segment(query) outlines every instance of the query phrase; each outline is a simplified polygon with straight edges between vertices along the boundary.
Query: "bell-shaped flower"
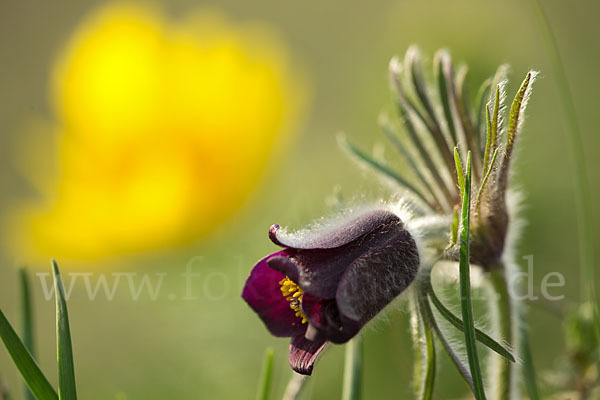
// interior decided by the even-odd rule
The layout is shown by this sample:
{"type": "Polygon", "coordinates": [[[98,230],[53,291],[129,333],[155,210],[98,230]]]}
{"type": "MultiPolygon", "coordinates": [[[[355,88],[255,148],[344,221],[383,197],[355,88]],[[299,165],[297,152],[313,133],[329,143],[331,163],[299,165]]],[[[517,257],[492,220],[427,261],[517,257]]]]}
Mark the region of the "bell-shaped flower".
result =
{"type": "Polygon", "coordinates": [[[290,364],[295,371],[302,374],[311,374],[315,360],[327,342],[344,343],[356,335],[360,329],[409,286],[417,274],[419,263],[419,253],[414,239],[396,214],[384,208],[364,208],[351,211],[341,218],[323,223],[317,227],[288,234],[276,224],[269,229],[269,238],[283,249],[260,260],[253,268],[241,295],[263,321],[273,336],[291,337],[290,354],[290,364]]]}

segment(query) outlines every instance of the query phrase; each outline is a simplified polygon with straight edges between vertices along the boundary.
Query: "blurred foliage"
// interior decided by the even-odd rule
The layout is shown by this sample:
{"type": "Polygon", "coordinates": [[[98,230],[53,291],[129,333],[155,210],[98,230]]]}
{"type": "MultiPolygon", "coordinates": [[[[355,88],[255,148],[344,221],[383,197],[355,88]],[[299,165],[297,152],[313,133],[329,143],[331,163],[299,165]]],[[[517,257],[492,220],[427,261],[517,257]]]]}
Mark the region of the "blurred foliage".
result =
{"type": "MultiPolygon", "coordinates": [[[[300,76],[292,76],[286,50],[271,33],[259,26],[252,27],[234,26],[216,12],[192,11],[180,22],[170,23],[157,10],[116,3],[99,9],[83,20],[56,61],[52,76],[52,99],[57,121],[47,128],[54,131],[55,142],[51,148],[37,146],[36,137],[26,132],[22,137],[24,150],[18,161],[41,195],[39,201],[7,211],[15,221],[7,226],[17,247],[17,254],[64,257],[75,259],[97,258],[153,249],[186,242],[210,231],[236,210],[256,184],[274,148],[282,142],[283,131],[296,116],[303,96],[300,76]],[[45,158],[56,164],[55,170],[40,169],[38,158],[45,158]]],[[[37,135],[49,135],[42,126],[37,135]]]]}

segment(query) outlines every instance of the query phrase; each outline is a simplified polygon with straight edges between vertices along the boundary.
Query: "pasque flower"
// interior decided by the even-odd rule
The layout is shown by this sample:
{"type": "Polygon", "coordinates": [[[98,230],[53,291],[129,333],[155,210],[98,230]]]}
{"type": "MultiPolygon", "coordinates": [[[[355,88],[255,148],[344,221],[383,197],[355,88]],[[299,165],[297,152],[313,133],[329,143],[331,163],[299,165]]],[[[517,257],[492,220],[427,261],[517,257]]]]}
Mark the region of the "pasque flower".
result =
{"type": "Polygon", "coordinates": [[[269,229],[269,238],[283,249],[260,260],[254,267],[246,282],[242,296],[259,316],[273,335],[292,338],[290,348],[290,366],[300,374],[311,374],[315,360],[327,342],[344,343],[356,335],[362,327],[403,291],[414,279],[418,271],[419,257],[416,242],[398,216],[389,210],[381,208],[361,208],[347,212],[344,216],[314,228],[288,234],[276,224],[269,229]]]}

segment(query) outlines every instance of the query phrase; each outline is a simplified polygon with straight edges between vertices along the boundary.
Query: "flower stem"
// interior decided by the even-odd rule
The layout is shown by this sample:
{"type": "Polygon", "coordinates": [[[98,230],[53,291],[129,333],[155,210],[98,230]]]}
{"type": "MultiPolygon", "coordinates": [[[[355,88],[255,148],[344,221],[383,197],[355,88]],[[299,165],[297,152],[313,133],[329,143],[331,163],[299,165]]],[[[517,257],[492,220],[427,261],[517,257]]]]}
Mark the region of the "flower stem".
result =
{"type": "Polygon", "coordinates": [[[435,377],[436,361],[435,347],[433,339],[433,333],[429,321],[425,320],[426,316],[423,308],[426,298],[419,293],[415,293],[411,298],[411,322],[414,345],[414,369],[413,378],[415,398],[421,400],[430,400],[432,397],[435,377]]]}
{"type": "Polygon", "coordinates": [[[307,375],[301,375],[294,372],[292,376],[289,381],[283,396],[281,400],[297,400],[299,397],[308,379],[307,375]]]}
{"type": "Polygon", "coordinates": [[[342,400],[358,400],[361,398],[362,376],[362,364],[363,356],[362,341],[360,336],[356,336],[346,344],[346,358],[345,362],[342,400]]]}
{"type": "MultiPolygon", "coordinates": [[[[492,313],[494,328],[496,335],[509,343],[513,344],[513,317],[512,319],[513,306],[508,289],[507,280],[507,270],[502,266],[497,266],[491,269],[490,281],[492,290],[492,303],[494,308],[492,313]]],[[[514,383],[512,377],[512,372],[513,364],[498,356],[493,356],[492,367],[488,370],[491,375],[487,381],[494,383],[495,387],[493,399],[502,400],[506,400],[511,399],[511,387],[514,383]]]]}

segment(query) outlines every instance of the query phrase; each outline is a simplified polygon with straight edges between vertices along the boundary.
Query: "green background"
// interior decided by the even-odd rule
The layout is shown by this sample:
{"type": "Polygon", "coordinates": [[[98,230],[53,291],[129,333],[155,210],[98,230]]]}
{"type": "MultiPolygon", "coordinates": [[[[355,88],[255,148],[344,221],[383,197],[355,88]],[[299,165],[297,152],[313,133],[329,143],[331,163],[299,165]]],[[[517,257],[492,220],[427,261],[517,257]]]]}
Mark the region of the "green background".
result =
{"type": "MultiPolygon", "coordinates": [[[[100,295],[90,302],[80,281],[69,302],[79,393],[85,399],[113,398],[122,391],[131,399],[199,398],[216,399],[253,398],[265,347],[275,346],[274,398],[280,397],[290,373],[287,363],[287,339],[273,339],[239,296],[245,277],[256,260],[274,249],[265,234],[272,223],[298,227],[328,211],[325,200],[338,184],[349,201],[389,196],[370,176],[362,174],[337,148],[334,135],[341,130],[366,149],[385,140],[376,127],[379,112],[392,109],[387,80],[387,64],[392,55],[403,55],[409,45],[418,44],[427,56],[442,46],[451,50],[454,60],[468,63],[472,89],[504,62],[511,64],[509,97],[529,68],[541,71],[528,110],[513,181],[527,199],[521,215],[527,220],[518,254],[534,256],[534,281],[537,288],[546,273],[559,270],[566,278],[566,287],[555,290],[567,297],[554,305],[566,309],[579,299],[576,228],[573,195],[574,183],[561,107],[542,34],[530,1],[444,0],[350,2],[344,1],[310,2],[225,0],[199,3],[220,10],[237,22],[264,21],[277,29],[311,79],[313,97],[296,140],[274,160],[262,183],[241,211],[209,238],[190,246],[127,259],[107,261],[108,271],[168,273],[156,302],[144,295],[134,302],[128,291],[119,290],[113,302],[100,295]],[[193,282],[196,300],[182,300],[186,283],[180,275],[191,258],[200,255],[204,259],[193,266],[202,276],[193,282]]],[[[54,57],[82,18],[100,2],[68,1],[50,2],[30,1],[2,2],[0,12],[0,207],[4,208],[31,192],[13,163],[15,139],[31,114],[51,116],[47,98],[49,73],[54,57]]],[[[566,67],[583,136],[593,205],[600,201],[600,138],[597,131],[600,54],[598,43],[600,3],[592,0],[576,1],[544,0],[566,67]]],[[[412,362],[407,307],[401,305],[365,332],[365,399],[410,398],[412,362]]],[[[564,348],[560,320],[533,304],[528,319],[536,365],[542,373],[558,363],[564,348]]],[[[54,304],[44,300],[38,279],[34,286],[40,364],[55,384],[54,304]]],[[[344,347],[332,345],[316,366],[316,372],[307,391],[315,399],[340,397],[344,347]]],[[[16,259],[0,254],[0,306],[16,325],[19,320],[16,259]]],[[[443,355],[435,398],[448,399],[465,397],[467,388],[443,355]]],[[[0,372],[17,393],[21,390],[15,369],[3,347],[0,351],[0,372]]],[[[175,18],[200,4],[196,1],[175,0],[163,5],[175,18]]],[[[29,266],[35,271],[51,272],[49,264],[29,266]]],[[[598,243],[599,212],[594,212],[595,239],[598,243]]],[[[66,264],[64,271],[77,271],[77,266],[66,264]]]]}

